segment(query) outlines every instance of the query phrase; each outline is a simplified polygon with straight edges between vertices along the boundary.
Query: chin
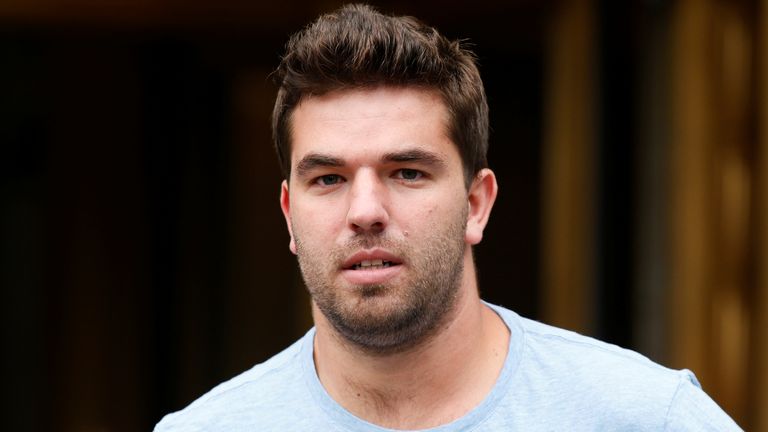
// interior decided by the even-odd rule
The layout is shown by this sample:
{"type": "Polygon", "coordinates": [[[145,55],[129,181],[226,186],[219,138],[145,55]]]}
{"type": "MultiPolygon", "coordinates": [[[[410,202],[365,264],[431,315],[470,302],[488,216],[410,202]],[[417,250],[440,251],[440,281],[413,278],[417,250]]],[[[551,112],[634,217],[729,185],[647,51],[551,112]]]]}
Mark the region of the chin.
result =
{"type": "Polygon", "coordinates": [[[391,288],[377,286],[364,288],[366,295],[351,299],[341,299],[334,305],[316,303],[320,311],[334,328],[338,334],[353,345],[372,354],[383,354],[400,352],[419,344],[429,336],[443,318],[442,314],[436,315],[436,311],[418,302],[413,302],[412,296],[391,293],[391,288]]]}

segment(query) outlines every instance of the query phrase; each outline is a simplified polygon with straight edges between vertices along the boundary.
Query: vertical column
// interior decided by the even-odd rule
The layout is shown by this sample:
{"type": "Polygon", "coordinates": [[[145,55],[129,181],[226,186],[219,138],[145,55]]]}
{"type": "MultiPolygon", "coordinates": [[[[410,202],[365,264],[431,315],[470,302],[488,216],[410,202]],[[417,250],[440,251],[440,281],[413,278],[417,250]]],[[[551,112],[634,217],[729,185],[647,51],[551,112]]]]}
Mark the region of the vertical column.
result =
{"type": "Polygon", "coordinates": [[[542,236],[542,305],[543,317],[548,323],[587,333],[594,333],[594,265],[595,125],[594,112],[597,99],[595,81],[594,7],[590,0],[568,0],[560,3],[552,18],[548,41],[543,161],[542,236]]]}
{"type": "Polygon", "coordinates": [[[768,76],[768,8],[768,0],[761,0],[759,4],[759,14],[756,24],[758,35],[757,48],[758,70],[757,117],[758,132],[755,167],[756,183],[753,195],[755,199],[756,228],[754,236],[756,255],[753,264],[756,271],[756,286],[753,307],[751,344],[752,348],[751,363],[754,367],[750,370],[751,378],[750,410],[752,415],[752,428],[756,431],[768,431],[768,357],[768,336],[765,331],[768,327],[768,76]]]}
{"type": "Polygon", "coordinates": [[[670,264],[669,271],[669,332],[668,346],[671,366],[690,368],[695,372],[710,395],[743,425],[747,418],[747,406],[751,316],[756,312],[748,300],[752,282],[749,276],[750,248],[750,231],[754,228],[752,190],[756,173],[750,156],[753,146],[750,96],[755,81],[752,75],[752,29],[745,3],[710,0],[682,0],[674,5],[672,21],[671,102],[669,235],[670,264]]]}
{"type": "Polygon", "coordinates": [[[668,156],[670,145],[670,91],[669,61],[671,57],[671,48],[669,42],[671,4],[656,3],[645,8],[641,17],[643,35],[639,42],[639,59],[636,94],[637,100],[637,143],[635,151],[636,186],[635,207],[635,222],[634,279],[633,308],[634,346],[642,353],[657,361],[664,363],[668,361],[666,348],[669,335],[667,329],[667,274],[668,270],[667,211],[669,181],[667,177],[668,156]]]}
{"type": "Polygon", "coordinates": [[[720,2],[716,4],[715,48],[714,53],[717,97],[713,109],[718,119],[717,144],[713,150],[714,165],[713,173],[718,183],[715,191],[717,224],[714,231],[715,246],[712,252],[714,277],[712,291],[709,358],[712,363],[713,379],[712,388],[723,405],[737,420],[744,421],[746,415],[749,321],[751,311],[747,298],[751,283],[748,278],[749,236],[752,222],[750,190],[753,186],[754,171],[749,155],[755,141],[750,133],[750,94],[754,86],[752,71],[752,42],[747,10],[738,2],[720,2]]]}
{"type": "Polygon", "coordinates": [[[672,18],[671,95],[671,114],[672,118],[669,175],[669,230],[668,237],[670,254],[668,327],[670,335],[668,349],[671,366],[691,368],[705,384],[710,381],[711,375],[706,363],[708,330],[706,310],[709,299],[712,264],[710,254],[712,244],[711,233],[713,224],[710,191],[714,188],[709,171],[714,125],[710,110],[713,101],[711,71],[707,41],[710,34],[710,6],[708,1],[682,0],[675,5],[672,18]]]}

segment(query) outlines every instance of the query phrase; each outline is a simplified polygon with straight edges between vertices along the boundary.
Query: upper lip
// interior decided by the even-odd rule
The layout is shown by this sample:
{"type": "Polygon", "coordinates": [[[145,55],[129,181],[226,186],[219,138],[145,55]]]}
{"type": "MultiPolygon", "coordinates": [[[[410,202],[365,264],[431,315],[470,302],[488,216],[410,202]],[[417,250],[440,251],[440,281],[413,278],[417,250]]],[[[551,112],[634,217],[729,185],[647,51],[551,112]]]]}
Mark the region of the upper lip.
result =
{"type": "Polygon", "coordinates": [[[393,264],[401,264],[402,260],[395,255],[387,251],[379,249],[375,249],[371,250],[366,250],[360,251],[350,256],[342,264],[343,269],[350,269],[354,265],[366,260],[379,260],[391,262],[393,264]]]}

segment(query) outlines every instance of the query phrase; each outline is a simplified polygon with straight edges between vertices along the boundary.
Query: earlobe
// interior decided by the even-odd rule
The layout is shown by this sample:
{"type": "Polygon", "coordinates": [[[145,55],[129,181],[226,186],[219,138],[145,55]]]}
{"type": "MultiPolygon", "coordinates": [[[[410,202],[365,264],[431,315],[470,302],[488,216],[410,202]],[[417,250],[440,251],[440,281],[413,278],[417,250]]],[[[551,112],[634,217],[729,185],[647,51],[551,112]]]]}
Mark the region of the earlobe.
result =
{"type": "Polygon", "coordinates": [[[280,201],[281,209],[283,213],[287,226],[290,238],[289,248],[293,254],[297,254],[296,247],[294,237],[292,232],[292,228],[290,212],[290,197],[289,193],[287,180],[283,180],[281,187],[280,201]]]}
{"type": "Polygon", "coordinates": [[[498,192],[498,188],[494,172],[487,168],[481,170],[475,177],[468,193],[468,205],[469,209],[465,237],[466,242],[471,245],[477,245],[482,239],[483,231],[487,223],[498,192]]]}

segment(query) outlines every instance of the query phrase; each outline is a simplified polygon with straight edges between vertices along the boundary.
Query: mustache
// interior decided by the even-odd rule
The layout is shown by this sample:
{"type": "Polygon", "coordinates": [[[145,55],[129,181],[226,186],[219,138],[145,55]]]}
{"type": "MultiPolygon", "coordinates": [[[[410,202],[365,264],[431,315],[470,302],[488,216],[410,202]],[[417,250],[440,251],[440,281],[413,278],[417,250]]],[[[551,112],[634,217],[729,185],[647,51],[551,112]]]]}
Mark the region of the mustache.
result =
{"type": "Polygon", "coordinates": [[[344,246],[344,249],[351,249],[353,250],[362,249],[383,248],[388,250],[393,249],[402,248],[402,242],[392,238],[391,235],[374,233],[359,233],[347,241],[344,246]]]}
{"type": "MultiPolygon", "coordinates": [[[[325,251],[331,262],[340,265],[351,255],[363,249],[383,249],[399,257],[405,262],[409,254],[410,247],[407,243],[405,238],[394,238],[391,234],[373,233],[368,232],[364,233],[358,233],[348,239],[342,245],[331,245],[325,251]]],[[[294,237],[300,262],[303,256],[314,255],[321,252],[306,249],[301,237],[300,237],[294,229],[294,237]]]]}
{"type": "Polygon", "coordinates": [[[397,256],[405,262],[408,256],[408,248],[403,239],[396,239],[389,235],[362,233],[349,238],[343,245],[334,247],[330,252],[331,259],[340,265],[351,255],[363,249],[382,249],[397,256]]]}

